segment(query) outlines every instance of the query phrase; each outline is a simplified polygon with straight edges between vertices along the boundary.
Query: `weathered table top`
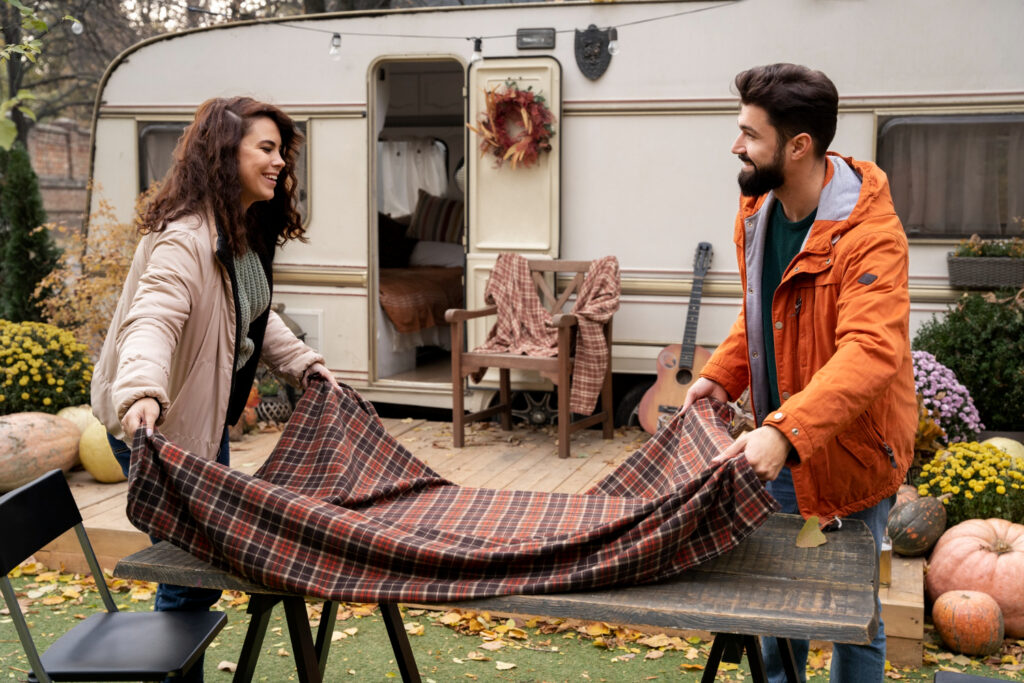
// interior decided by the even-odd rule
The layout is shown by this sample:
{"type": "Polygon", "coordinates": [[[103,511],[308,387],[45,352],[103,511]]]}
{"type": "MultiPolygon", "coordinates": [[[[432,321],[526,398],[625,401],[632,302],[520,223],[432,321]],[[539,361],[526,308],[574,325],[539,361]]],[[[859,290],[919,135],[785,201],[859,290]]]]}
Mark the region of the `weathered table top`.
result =
{"type": "MultiPolygon", "coordinates": [[[[848,520],[841,529],[826,534],[828,542],[816,548],[796,548],[795,539],[804,521],[798,516],[777,514],[730,552],[666,582],[588,592],[541,595],[514,595],[447,604],[462,607],[522,614],[555,616],[645,626],[821,640],[865,644],[870,642],[877,630],[877,558],[872,536],[863,522],[848,520]]],[[[270,594],[277,592],[217,569],[164,541],[120,560],[114,571],[115,577],[270,594]]]]}

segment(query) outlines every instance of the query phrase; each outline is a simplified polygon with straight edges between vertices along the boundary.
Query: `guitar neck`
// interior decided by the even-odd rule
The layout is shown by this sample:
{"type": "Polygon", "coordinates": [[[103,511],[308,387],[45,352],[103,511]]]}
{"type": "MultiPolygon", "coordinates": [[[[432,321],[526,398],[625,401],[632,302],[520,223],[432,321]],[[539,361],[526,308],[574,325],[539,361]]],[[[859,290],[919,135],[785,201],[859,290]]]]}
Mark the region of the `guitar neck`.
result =
{"type": "Polygon", "coordinates": [[[703,276],[694,278],[686,319],[685,328],[680,351],[679,368],[693,368],[697,332],[703,285],[703,276]]]}

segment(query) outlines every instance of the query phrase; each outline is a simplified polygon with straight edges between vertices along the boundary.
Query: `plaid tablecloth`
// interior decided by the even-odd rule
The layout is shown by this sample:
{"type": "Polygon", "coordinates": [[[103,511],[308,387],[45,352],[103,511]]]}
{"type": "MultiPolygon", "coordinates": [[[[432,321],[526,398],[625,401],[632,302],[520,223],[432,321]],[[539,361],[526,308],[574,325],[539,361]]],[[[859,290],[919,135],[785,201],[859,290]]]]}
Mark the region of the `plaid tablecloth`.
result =
{"type": "Polygon", "coordinates": [[[742,457],[713,469],[706,463],[730,442],[724,419],[708,401],[701,401],[683,417],[676,417],[617,469],[585,495],[478,489],[457,486],[439,476],[387,433],[371,406],[349,387],[334,392],[323,381],[314,381],[302,397],[277,447],[254,476],[200,458],[177,447],[156,433],[148,441],[141,430],[135,437],[129,481],[128,516],[142,531],[170,542],[223,569],[272,588],[339,600],[366,602],[448,601],[515,593],[549,593],[642,583],[668,578],[727,551],[758,527],[777,506],[742,457]]]}

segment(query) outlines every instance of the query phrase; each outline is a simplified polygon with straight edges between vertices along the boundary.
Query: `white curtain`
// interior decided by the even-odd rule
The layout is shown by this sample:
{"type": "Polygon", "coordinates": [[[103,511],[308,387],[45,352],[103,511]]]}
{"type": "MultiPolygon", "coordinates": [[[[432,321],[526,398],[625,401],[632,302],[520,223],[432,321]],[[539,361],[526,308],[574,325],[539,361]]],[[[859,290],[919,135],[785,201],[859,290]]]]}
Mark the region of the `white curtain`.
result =
{"type": "Polygon", "coordinates": [[[378,194],[380,211],[393,217],[409,215],[415,208],[419,189],[436,196],[442,196],[447,192],[446,153],[444,145],[438,141],[426,139],[398,139],[379,141],[378,146],[378,194]]]}
{"type": "Polygon", "coordinates": [[[878,163],[887,172],[896,209],[908,234],[948,236],[1021,234],[1021,226],[1013,220],[1024,215],[1024,116],[997,116],[907,117],[892,120],[882,127],[879,138],[878,163]]]}

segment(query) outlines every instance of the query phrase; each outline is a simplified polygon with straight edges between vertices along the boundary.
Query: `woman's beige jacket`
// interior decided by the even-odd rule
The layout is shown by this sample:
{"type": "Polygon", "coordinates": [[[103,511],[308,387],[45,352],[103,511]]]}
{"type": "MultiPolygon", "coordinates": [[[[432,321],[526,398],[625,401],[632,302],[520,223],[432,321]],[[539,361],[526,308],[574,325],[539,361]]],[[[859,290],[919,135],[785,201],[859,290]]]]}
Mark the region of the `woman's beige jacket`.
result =
{"type": "MultiPolygon", "coordinates": [[[[93,375],[91,394],[93,411],[113,436],[125,440],[120,421],[132,403],[143,397],[152,397],[162,405],[158,429],[177,445],[207,459],[215,459],[222,439],[234,370],[236,314],[230,276],[216,256],[217,234],[212,220],[191,216],[169,223],[163,231],[146,234],[139,243],[93,375]]],[[[271,310],[262,346],[261,360],[277,373],[298,380],[313,363],[322,362],[324,358],[300,341],[271,310]]]]}

